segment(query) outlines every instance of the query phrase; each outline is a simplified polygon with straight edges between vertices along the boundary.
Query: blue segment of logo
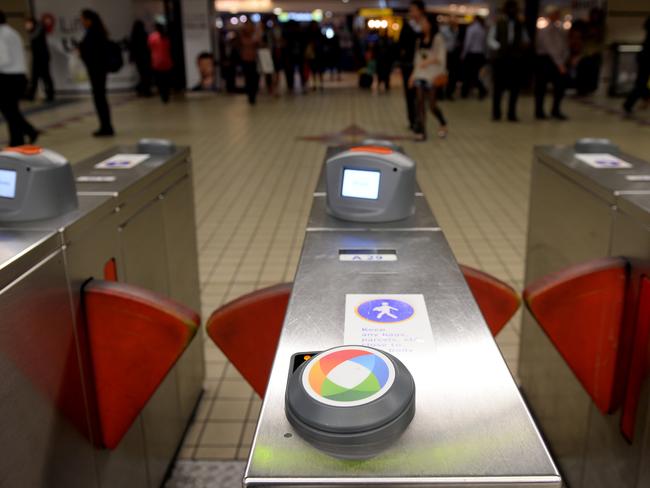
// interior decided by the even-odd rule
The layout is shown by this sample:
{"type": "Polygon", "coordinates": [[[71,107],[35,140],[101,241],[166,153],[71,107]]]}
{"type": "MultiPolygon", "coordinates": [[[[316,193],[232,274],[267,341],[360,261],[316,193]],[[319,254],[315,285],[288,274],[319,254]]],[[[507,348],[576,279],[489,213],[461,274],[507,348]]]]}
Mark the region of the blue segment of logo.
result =
{"type": "Polygon", "coordinates": [[[400,322],[409,319],[414,313],[412,306],[405,302],[392,299],[378,299],[365,302],[358,306],[357,311],[360,316],[370,321],[378,323],[389,323],[400,322]]]}

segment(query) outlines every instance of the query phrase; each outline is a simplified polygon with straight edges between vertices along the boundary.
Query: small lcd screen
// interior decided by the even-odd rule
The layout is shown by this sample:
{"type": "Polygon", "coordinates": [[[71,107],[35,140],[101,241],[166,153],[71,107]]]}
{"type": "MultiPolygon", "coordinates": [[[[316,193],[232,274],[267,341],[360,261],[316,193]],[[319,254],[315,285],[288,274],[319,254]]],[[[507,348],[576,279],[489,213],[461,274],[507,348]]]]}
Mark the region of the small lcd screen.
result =
{"type": "Polygon", "coordinates": [[[0,169],[0,197],[14,199],[16,192],[16,171],[0,169]]]}
{"type": "Polygon", "coordinates": [[[344,197],[378,200],[381,171],[368,170],[344,169],[343,174],[343,181],[341,194],[344,197]]]}

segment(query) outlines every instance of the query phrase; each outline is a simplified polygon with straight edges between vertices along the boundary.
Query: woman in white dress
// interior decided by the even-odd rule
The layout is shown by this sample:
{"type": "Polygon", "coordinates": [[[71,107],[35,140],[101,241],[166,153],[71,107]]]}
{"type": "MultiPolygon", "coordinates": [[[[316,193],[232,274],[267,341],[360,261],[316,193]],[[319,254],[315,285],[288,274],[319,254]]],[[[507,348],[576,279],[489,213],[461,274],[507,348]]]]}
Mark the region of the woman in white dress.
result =
{"type": "Polygon", "coordinates": [[[448,130],[445,118],[437,104],[437,91],[446,85],[447,78],[446,61],[446,49],[443,35],[439,32],[437,22],[434,16],[428,15],[421,20],[421,35],[417,45],[414,60],[414,70],[409,81],[409,86],[416,88],[416,116],[417,120],[415,132],[420,140],[426,140],[426,129],[427,105],[440,124],[438,135],[442,138],[446,137],[448,130]]]}

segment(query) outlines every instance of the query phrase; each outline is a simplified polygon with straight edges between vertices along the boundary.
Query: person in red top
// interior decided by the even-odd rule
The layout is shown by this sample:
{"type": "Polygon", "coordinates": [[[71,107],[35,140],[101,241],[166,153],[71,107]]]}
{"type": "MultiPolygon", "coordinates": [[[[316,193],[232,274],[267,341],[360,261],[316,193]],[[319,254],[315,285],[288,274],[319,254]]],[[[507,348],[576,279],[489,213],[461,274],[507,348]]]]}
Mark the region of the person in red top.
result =
{"type": "Polygon", "coordinates": [[[155,25],[155,30],[148,36],[148,43],[151,54],[151,65],[154,76],[154,80],[158,89],[162,102],[167,103],[170,97],[171,83],[171,72],[173,67],[173,63],[171,55],[171,47],[170,40],[166,32],[165,26],[161,23],[157,22],[155,25]]]}

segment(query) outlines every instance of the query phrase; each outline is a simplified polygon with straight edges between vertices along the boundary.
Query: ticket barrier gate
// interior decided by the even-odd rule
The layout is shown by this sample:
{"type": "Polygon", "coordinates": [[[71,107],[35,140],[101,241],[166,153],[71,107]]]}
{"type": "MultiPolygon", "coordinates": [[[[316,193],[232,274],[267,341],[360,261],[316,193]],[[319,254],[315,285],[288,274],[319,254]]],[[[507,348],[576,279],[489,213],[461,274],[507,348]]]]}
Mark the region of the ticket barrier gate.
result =
{"type": "MultiPolygon", "coordinates": [[[[343,220],[327,213],[339,198],[363,198],[363,209],[377,215],[370,199],[381,205],[384,180],[394,173],[387,167],[379,168],[367,162],[386,153],[377,149],[357,148],[361,160],[344,153],[345,164],[337,165],[338,177],[332,176],[328,162],[317,186],[307,228],[302,254],[244,478],[244,486],[420,486],[561,487],[560,478],[433,215],[415,184],[411,189],[411,216],[390,222],[343,220]],[[380,175],[363,175],[376,170],[380,175]],[[346,182],[346,170],[353,180],[346,182]]],[[[339,159],[344,148],[328,149],[328,161],[339,159]]],[[[396,164],[395,177],[405,168],[396,164]]]]}
{"type": "MultiPolygon", "coordinates": [[[[522,389],[568,487],[603,487],[640,488],[648,485],[647,467],[650,462],[648,400],[648,386],[643,367],[629,366],[636,347],[644,348],[634,336],[644,328],[638,325],[641,288],[650,260],[649,222],[650,164],[623,153],[606,141],[598,141],[599,148],[582,143],[572,147],[536,147],[533,168],[526,270],[526,287],[554,274],[591,265],[603,258],[618,257],[624,261],[627,291],[621,289],[620,318],[609,321],[611,328],[598,329],[596,324],[584,324],[586,336],[562,350],[554,345],[557,335],[525,309],[522,324],[519,373],[522,389]],[[576,371],[575,363],[587,359],[594,360],[601,371],[596,379],[594,367],[576,371]],[[633,420],[626,414],[634,397],[633,420]],[[595,356],[586,358],[592,346],[595,356]],[[631,384],[634,377],[639,384],[633,388],[631,384]]],[[[615,313],[613,301],[608,301],[609,312],[615,313]]],[[[648,352],[635,351],[647,360],[648,352]]],[[[562,332],[565,340],[574,330],[562,332]]]]}
{"type": "MultiPolygon", "coordinates": [[[[3,311],[2,343],[40,352],[21,359],[1,354],[0,366],[6,379],[2,386],[2,418],[0,478],[10,486],[129,486],[140,487],[161,485],[201,393],[204,373],[203,350],[199,333],[192,341],[125,434],[113,448],[98,447],[90,398],[93,387],[83,328],[82,289],[89,279],[119,280],[168,296],[192,309],[200,311],[195,224],[189,150],[163,141],[143,141],[137,146],[113,148],[73,166],[78,208],[50,218],[23,222],[0,219],[0,277],[0,307],[3,311]],[[73,426],[52,398],[65,400],[77,420],[73,426]],[[40,340],[36,331],[43,329],[48,340],[40,340]],[[25,367],[38,374],[24,376],[25,367]]],[[[20,196],[20,174],[15,195],[20,196]]]]}

